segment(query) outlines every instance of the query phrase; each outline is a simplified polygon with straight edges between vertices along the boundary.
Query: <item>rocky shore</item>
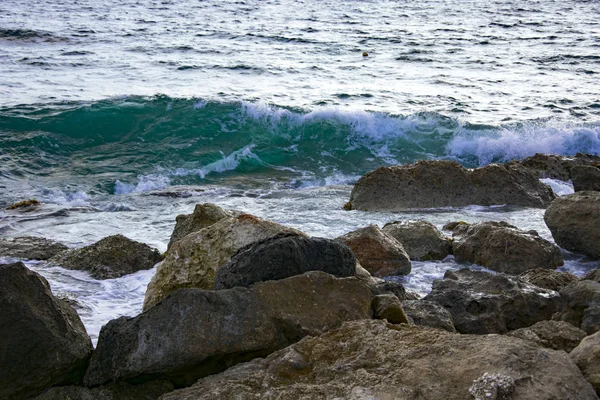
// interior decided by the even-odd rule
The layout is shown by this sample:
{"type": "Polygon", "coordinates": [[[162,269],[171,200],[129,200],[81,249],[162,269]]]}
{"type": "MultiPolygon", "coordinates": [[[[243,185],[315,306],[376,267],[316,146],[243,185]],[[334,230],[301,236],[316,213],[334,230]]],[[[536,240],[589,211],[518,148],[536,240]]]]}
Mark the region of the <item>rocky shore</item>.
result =
{"type": "Polygon", "coordinates": [[[370,223],[366,212],[364,227],[333,239],[313,237],[288,226],[209,203],[197,204],[191,214],[178,216],[166,254],[117,234],[75,250],[43,238],[27,237],[0,240],[0,256],[42,260],[52,265],[85,271],[97,279],[109,279],[158,266],[147,289],[142,314],[112,320],[102,328],[95,350],[76,310],[77,306],[54,296],[47,281],[20,262],[0,265],[0,399],[74,400],[305,399],[598,399],[600,388],[600,270],[591,270],[583,278],[556,270],[572,252],[591,259],[600,259],[600,195],[598,181],[599,158],[587,154],[569,158],[538,155],[522,161],[470,170],[448,161],[422,161],[415,164],[377,169],[356,182],[347,210],[389,211],[416,208],[501,204],[542,208],[554,242],[541,238],[537,231],[525,231],[503,221],[471,223],[450,220],[442,231],[425,219],[393,221],[381,227],[370,223]],[[422,298],[406,290],[399,281],[381,278],[409,274],[414,262],[452,257],[465,266],[434,282],[429,294],[422,298]],[[558,197],[539,178],[577,179],[576,193],[558,197]]]}

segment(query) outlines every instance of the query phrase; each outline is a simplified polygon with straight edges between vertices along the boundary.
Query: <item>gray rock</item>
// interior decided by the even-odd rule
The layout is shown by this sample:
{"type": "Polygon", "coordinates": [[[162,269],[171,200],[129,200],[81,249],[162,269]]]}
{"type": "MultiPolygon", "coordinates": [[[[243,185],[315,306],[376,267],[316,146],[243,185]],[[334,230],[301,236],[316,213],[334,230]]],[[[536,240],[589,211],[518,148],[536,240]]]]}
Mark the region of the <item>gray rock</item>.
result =
{"type": "Polygon", "coordinates": [[[402,302],[403,308],[408,317],[416,325],[440,329],[455,333],[456,331],[450,312],[441,305],[435,302],[423,300],[406,300],[402,302]]]}
{"type": "Polygon", "coordinates": [[[521,328],[507,333],[508,336],[520,338],[524,340],[528,340],[533,342],[540,346],[556,350],[562,350],[568,353],[580,344],[582,339],[587,336],[585,332],[564,321],[541,321],[529,327],[521,328]]]}
{"type": "Polygon", "coordinates": [[[0,265],[0,342],[0,399],[26,399],[53,385],[66,384],[75,384],[81,381],[92,352],[92,344],[78,315],[70,306],[54,297],[46,280],[36,273],[29,270],[20,263],[0,265]]]}
{"type": "Polygon", "coordinates": [[[393,324],[409,323],[407,316],[404,311],[401,301],[393,294],[382,294],[374,297],[372,302],[373,316],[377,319],[384,319],[393,324]]]}
{"type": "Polygon", "coordinates": [[[174,385],[168,381],[155,381],[136,385],[132,385],[125,382],[116,382],[93,388],[89,388],[82,386],[63,386],[50,388],[32,400],[156,400],[162,395],[175,389],[174,385]]]}
{"type": "Polygon", "coordinates": [[[424,220],[411,220],[409,221],[399,221],[386,224],[382,229],[386,233],[394,238],[401,243],[409,256],[411,260],[439,260],[443,259],[451,253],[451,247],[450,240],[443,235],[432,223],[424,220]]]}
{"type": "Polygon", "coordinates": [[[583,311],[581,325],[580,324],[581,329],[590,334],[595,332],[600,331],[600,304],[595,304],[588,307],[583,311]]]}
{"type": "Polygon", "coordinates": [[[587,273],[582,279],[585,280],[591,280],[600,283],[600,269],[596,269],[587,273]]]}
{"type": "Polygon", "coordinates": [[[558,245],[570,251],[584,254],[592,258],[596,259],[600,258],[600,192],[592,191],[584,191],[560,197],[553,201],[546,211],[544,217],[545,222],[550,230],[554,239],[558,245]]]}
{"type": "Polygon", "coordinates": [[[306,337],[298,343],[276,352],[266,358],[233,367],[222,373],[201,379],[191,387],[164,395],[160,400],[202,400],[225,399],[249,400],[268,399],[288,400],[365,399],[398,399],[465,400],[479,394],[485,394],[475,400],[493,399],[492,394],[510,394],[510,400],[554,400],[558,399],[587,400],[598,399],[593,389],[566,353],[542,348],[519,339],[497,335],[458,335],[441,330],[405,325],[394,325],[376,320],[347,322],[338,330],[315,337],[306,337]]]}
{"type": "Polygon", "coordinates": [[[197,378],[219,372],[233,365],[257,357],[263,357],[308,335],[315,335],[339,327],[344,320],[371,318],[371,295],[369,289],[357,278],[337,278],[319,271],[314,271],[281,280],[258,283],[249,288],[238,288],[223,290],[180,289],[149,310],[134,318],[120,318],[110,322],[102,328],[96,349],[85,377],[85,383],[91,387],[116,380],[139,382],[151,379],[168,379],[177,386],[191,385],[197,378]]]}
{"type": "Polygon", "coordinates": [[[432,291],[423,299],[437,302],[446,308],[451,314],[456,330],[461,333],[485,334],[490,333],[505,333],[509,331],[529,326],[541,320],[550,320],[561,304],[561,298],[557,292],[537,287],[527,283],[514,276],[462,269],[458,271],[446,271],[443,280],[434,281],[432,291]]]}
{"type": "Polygon", "coordinates": [[[234,216],[234,213],[223,209],[212,203],[205,203],[196,205],[192,214],[184,214],[176,216],[176,224],[168,245],[169,250],[173,244],[189,234],[198,231],[215,223],[225,218],[234,216]]]}
{"type": "Polygon", "coordinates": [[[556,291],[560,291],[560,290],[578,279],[576,276],[567,272],[562,272],[539,268],[526,271],[518,276],[519,278],[533,285],[544,288],[556,291]]]}
{"type": "Polygon", "coordinates": [[[0,238],[0,256],[14,257],[16,258],[42,260],[47,260],[55,256],[68,249],[68,247],[60,243],[40,237],[25,236],[8,239],[4,239],[0,238]]]}
{"type": "Polygon", "coordinates": [[[600,191],[600,168],[593,166],[576,166],[571,169],[571,173],[573,186],[575,192],[584,191],[600,191]]]}
{"type": "Polygon", "coordinates": [[[399,211],[414,208],[478,205],[500,205],[504,204],[522,206],[544,208],[556,197],[551,188],[540,182],[537,176],[520,165],[500,165],[494,164],[472,170],[465,169],[460,164],[449,161],[419,161],[414,164],[379,168],[361,177],[354,187],[347,208],[357,210],[380,211],[399,211]]]}
{"type": "Polygon", "coordinates": [[[246,287],[258,282],[281,279],[311,271],[322,271],[338,277],[347,277],[354,276],[356,271],[356,258],[350,249],[342,243],[333,240],[321,238],[309,238],[293,234],[282,234],[247,246],[241,249],[233,256],[231,260],[218,269],[215,278],[214,289],[219,290],[232,288],[237,286],[246,287]]]}
{"type": "Polygon", "coordinates": [[[585,377],[592,385],[598,394],[600,394],[600,332],[586,337],[581,342],[570,354],[571,358],[579,368],[585,377]]]}
{"type": "Polygon", "coordinates": [[[565,263],[560,250],[557,246],[533,233],[527,233],[509,224],[502,222],[483,222],[469,225],[466,231],[461,231],[459,235],[453,233],[453,253],[457,261],[463,261],[481,265],[489,269],[500,272],[512,274],[519,274],[531,269],[538,268],[555,269],[565,263]]]}
{"type": "Polygon", "coordinates": [[[537,153],[533,156],[527,158],[521,161],[514,161],[508,164],[519,164],[533,172],[541,178],[549,178],[567,181],[571,179],[571,171],[573,167],[580,165],[594,165],[600,161],[600,157],[590,154],[578,153],[573,157],[567,157],[537,153]]]}
{"type": "Polygon", "coordinates": [[[592,335],[600,328],[600,322],[597,309],[600,305],[600,283],[589,280],[582,280],[571,283],[559,291],[563,301],[563,309],[553,318],[568,322],[592,335]],[[587,312],[588,308],[591,311],[587,312]]]}

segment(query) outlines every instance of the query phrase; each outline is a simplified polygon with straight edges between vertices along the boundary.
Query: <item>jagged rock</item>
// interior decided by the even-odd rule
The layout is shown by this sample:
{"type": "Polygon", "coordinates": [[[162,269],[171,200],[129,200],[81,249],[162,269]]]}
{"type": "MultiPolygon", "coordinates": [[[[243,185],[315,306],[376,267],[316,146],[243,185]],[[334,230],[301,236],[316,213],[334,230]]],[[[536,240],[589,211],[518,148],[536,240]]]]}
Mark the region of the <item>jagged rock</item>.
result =
{"type": "Polygon", "coordinates": [[[281,280],[257,283],[251,287],[222,290],[180,289],[149,310],[134,318],[120,318],[110,322],[102,328],[96,349],[85,377],[85,383],[91,386],[100,385],[115,380],[138,382],[150,379],[168,379],[178,386],[190,385],[200,377],[219,372],[237,363],[264,356],[297,341],[306,335],[316,335],[338,327],[344,321],[371,317],[371,295],[369,289],[357,278],[337,278],[319,271],[314,271],[281,280]]]}
{"type": "Polygon", "coordinates": [[[5,209],[8,210],[12,210],[31,211],[36,209],[43,204],[39,201],[35,199],[29,199],[27,200],[23,200],[10,205],[5,209]]]}
{"type": "Polygon", "coordinates": [[[64,384],[75,384],[81,381],[92,352],[92,344],[78,315],[70,306],[54,297],[46,280],[35,272],[29,270],[20,263],[0,265],[0,355],[0,399],[26,399],[53,385],[64,384]]]}
{"type": "Polygon", "coordinates": [[[590,154],[578,153],[573,157],[567,157],[537,153],[533,156],[527,158],[521,161],[514,161],[508,164],[519,164],[532,171],[541,178],[549,178],[567,181],[571,179],[571,171],[573,167],[580,165],[594,165],[600,162],[600,157],[590,154]]]}
{"type": "Polygon", "coordinates": [[[409,319],[416,325],[442,329],[451,332],[456,332],[451,313],[441,305],[435,302],[423,300],[406,300],[402,302],[403,308],[409,319]]]}
{"type": "Polygon", "coordinates": [[[573,360],[582,372],[584,377],[590,382],[598,394],[600,394],[600,332],[586,337],[581,342],[570,354],[571,359],[573,360]]]}
{"type": "Polygon", "coordinates": [[[596,259],[600,258],[600,192],[592,191],[584,191],[560,197],[553,201],[546,211],[544,217],[545,222],[550,230],[554,239],[558,245],[570,251],[584,254],[592,258],[596,259]]]}
{"type": "Polygon", "coordinates": [[[449,240],[431,223],[425,220],[411,220],[409,221],[404,221],[388,223],[381,229],[386,233],[394,238],[401,243],[411,260],[439,260],[443,259],[451,253],[451,245],[449,240]]]}
{"type": "Polygon", "coordinates": [[[116,278],[142,270],[150,269],[157,263],[161,261],[162,257],[158,250],[152,248],[142,243],[134,241],[122,235],[113,235],[105,238],[91,245],[78,249],[71,250],[62,253],[50,260],[51,263],[57,264],[65,268],[88,271],[93,278],[100,279],[109,279],[116,278]]]}
{"type": "Polygon", "coordinates": [[[481,265],[489,269],[500,272],[512,274],[519,274],[531,269],[537,268],[554,269],[564,264],[563,258],[560,249],[552,243],[540,237],[535,233],[524,232],[516,227],[504,222],[489,222],[471,224],[466,230],[459,233],[453,232],[453,253],[457,261],[463,261],[481,265]]]}
{"type": "Polygon", "coordinates": [[[585,280],[589,280],[594,281],[600,283],[600,269],[596,269],[587,273],[582,279],[585,280]]]}
{"type": "Polygon", "coordinates": [[[297,399],[350,399],[399,399],[464,400],[490,392],[490,397],[474,397],[478,400],[490,399],[492,393],[510,394],[512,400],[553,400],[558,399],[589,400],[598,398],[593,389],[566,353],[542,348],[519,339],[497,335],[458,335],[441,330],[405,325],[394,325],[376,320],[345,322],[340,329],[315,337],[308,337],[267,357],[234,367],[220,374],[203,378],[191,387],[164,395],[160,400],[196,400],[229,399],[247,400],[268,399],[288,400],[297,399]]]}
{"type": "Polygon", "coordinates": [[[584,191],[600,191],[600,168],[593,166],[577,166],[572,168],[571,173],[573,186],[575,192],[584,191]]]}
{"type": "Polygon", "coordinates": [[[571,283],[559,291],[564,303],[562,310],[556,315],[554,319],[565,321],[585,331],[590,335],[600,329],[600,317],[598,308],[600,307],[600,283],[590,280],[581,280],[571,283]]]}
{"type": "Polygon", "coordinates": [[[93,388],[89,388],[81,386],[63,386],[50,388],[32,400],[156,400],[162,395],[175,389],[174,385],[168,381],[155,381],[139,384],[141,385],[132,385],[125,382],[116,382],[93,388]]]}
{"type": "Polygon", "coordinates": [[[217,271],[214,284],[216,290],[233,288],[237,286],[246,287],[258,282],[281,279],[311,271],[322,271],[338,277],[347,277],[354,276],[356,272],[356,258],[350,249],[342,243],[333,240],[321,238],[309,238],[291,234],[282,234],[247,246],[239,250],[230,261],[221,266],[217,271]]]}
{"type": "Polygon", "coordinates": [[[4,239],[0,238],[0,256],[12,257],[25,259],[46,260],[55,256],[68,249],[68,247],[60,243],[40,237],[25,236],[8,239],[4,239]]]}
{"type": "Polygon", "coordinates": [[[539,268],[526,271],[518,276],[519,278],[536,286],[556,291],[560,291],[560,290],[578,279],[576,276],[567,272],[562,272],[539,268]]]}
{"type": "Polygon", "coordinates": [[[384,319],[393,324],[409,323],[407,316],[404,311],[401,301],[394,294],[384,294],[382,295],[378,295],[374,297],[372,302],[373,316],[378,319],[384,319]]]}
{"type": "Polygon", "coordinates": [[[537,176],[520,165],[501,165],[493,164],[472,170],[465,169],[460,164],[450,161],[419,161],[415,163],[389,167],[381,167],[361,177],[352,190],[348,208],[355,210],[382,211],[401,211],[406,209],[415,208],[479,205],[510,205],[545,208],[555,197],[551,188],[540,182],[537,176]]]}
{"type": "Polygon", "coordinates": [[[369,225],[368,227],[362,228],[348,233],[338,238],[350,248],[362,266],[374,276],[379,277],[397,275],[406,275],[410,273],[411,269],[411,262],[401,243],[381,230],[377,225],[369,225]]]}
{"type": "Polygon", "coordinates": [[[508,336],[515,337],[531,341],[542,347],[550,348],[556,350],[563,350],[568,353],[580,344],[582,339],[587,336],[585,332],[564,321],[541,321],[529,327],[521,328],[507,333],[508,336]]]}
{"type": "Polygon", "coordinates": [[[237,251],[253,243],[272,237],[281,233],[287,233],[305,236],[302,232],[288,227],[247,214],[242,214],[232,217],[224,218],[213,224],[186,236],[173,244],[166,254],[165,260],[159,265],[156,272],[148,286],[144,301],[144,310],[147,310],[177,289],[193,287],[204,289],[212,289],[214,285],[215,274],[219,267],[228,262],[237,251]]]}
{"type": "Polygon", "coordinates": [[[558,309],[561,299],[557,292],[537,287],[527,283],[513,276],[465,269],[457,271],[446,271],[443,280],[435,280],[431,292],[423,299],[437,302],[446,308],[451,314],[456,330],[461,333],[485,334],[490,333],[505,333],[509,331],[529,326],[541,320],[549,320],[558,309]]]}
{"type": "Polygon", "coordinates": [[[176,224],[172,234],[168,246],[168,250],[177,241],[191,233],[196,232],[217,222],[225,218],[233,217],[234,213],[223,209],[212,203],[204,203],[196,205],[192,214],[184,214],[176,216],[176,224]]]}

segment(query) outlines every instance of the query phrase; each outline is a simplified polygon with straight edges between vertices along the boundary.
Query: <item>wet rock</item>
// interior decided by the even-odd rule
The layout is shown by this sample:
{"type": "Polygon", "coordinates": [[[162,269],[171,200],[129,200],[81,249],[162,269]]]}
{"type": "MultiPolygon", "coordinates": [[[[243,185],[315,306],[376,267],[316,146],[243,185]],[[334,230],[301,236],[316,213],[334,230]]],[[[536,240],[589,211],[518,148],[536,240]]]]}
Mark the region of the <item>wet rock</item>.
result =
{"type": "Polygon", "coordinates": [[[187,235],[182,239],[178,241],[167,251],[165,259],[158,267],[156,272],[148,286],[144,301],[144,310],[147,310],[173,292],[178,289],[192,287],[212,290],[216,273],[219,267],[228,262],[237,251],[251,244],[277,235],[281,233],[288,233],[306,236],[301,232],[291,228],[247,214],[241,214],[233,217],[224,218],[213,224],[193,233],[187,235]]]}
{"type": "Polygon", "coordinates": [[[583,280],[589,280],[594,281],[600,283],[600,269],[596,269],[587,273],[582,279],[583,280]]]}
{"type": "Polygon", "coordinates": [[[566,181],[571,180],[571,169],[576,166],[583,165],[594,165],[600,161],[600,157],[590,154],[578,153],[573,157],[567,157],[537,153],[533,156],[527,158],[521,161],[514,161],[508,164],[519,164],[530,170],[541,178],[548,178],[566,181]]]}
{"type": "Polygon", "coordinates": [[[507,333],[508,336],[515,337],[533,342],[540,346],[556,350],[562,350],[568,353],[580,344],[582,339],[586,336],[585,332],[564,321],[541,321],[529,327],[521,328],[507,333]]]}
{"type": "Polygon", "coordinates": [[[530,269],[538,268],[555,269],[565,263],[560,250],[557,246],[533,233],[528,233],[504,222],[484,222],[470,225],[466,230],[458,235],[454,232],[453,251],[456,260],[478,264],[495,271],[512,274],[519,274],[530,269]]]}
{"type": "Polygon", "coordinates": [[[299,340],[305,335],[316,335],[338,327],[344,321],[371,317],[371,293],[358,278],[337,278],[319,271],[314,271],[281,280],[258,283],[249,288],[238,288],[223,290],[182,289],[175,292],[154,307],[134,318],[120,318],[110,322],[102,328],[96,349],[85,378],[86,384],[92,386],[103,384],[113,380],[136,382],[152,379],[168,379],[178,386],[190,385],[200,377],[219,372],[237,363],[264,356],[299,340]]]}
{"type": "Polygon", "coordinates": [[[223,209],[212,203],[205,203],[196,205],[192,214],[184,214],[176,216],[176,224],[168,245],[169,250],[173,244],[187,235],[209,226],[225,218],[233,217],[234,213],[223,209]]]}
{"type": "Polygon", "coordinates": [[[600,192],[590,191],[584,191],[560,197],[553,201],[546,211],[544,217],[545,222],[550,230],[554,239],[558,245],[570,251],[583,254],[595,259],[600,258],[600,192]]]}
{"type": "Polygon", "coordinates": [[[48,282],[38,274],[29,270],[20,263],[0,265],[0,350],[0,399],[26,399],[53,385],[66,384],[75,384],[81,381],[92,352],[92,344],[78,315],[72,308],[52,295],[48,282]]]}
{"type": "Polygon", "coordinates": [[[560,294],[563,299],[564,303],[562,310],[556,315],[554,319],[560,320],[568,322],[590,334],[594,333],[600,326],[600,320],[597,319],[597,314],[593,308],[600,306],[600,283],[589,280],[581,280],[572,283],[560,290],[560,294]],[[593,309],[588,314],[584,313],[591,308],[593,309]]]}
{"type": "Polygon", "coordinates": [[[576,276],[567,272],[562,272],[539,268],[526,271],[518,276],[519,278],[533,285],[544,288],[556,291],[560,291],[560,290],[578,279],[576,276]]]}
{"type": "Polygon", "coordinates": [[[406,275],[410,273],[411,269],[411,262],[401,243],[381,230],[377,225],[371,225],[354,231],[337,238],[348,246],[356,256],[361,265],[374,276],[379,277],[397,275],[406,275]]]}
{"type": "Polygon", "coordinates": [[[35,199],[28,199],[30,200],[25,200],[17,202],[6,207],[6,210],[10,210],[31,211],[36,209],[43,204],[39,201],[35,199]]]}
{"type": "Polygon", "coordinates": [[[293,234],[282,234],[247,246],[239,250],[230,261],[220,267],[217,271],[214,284],[216,290],[233,288],[237,286],[246,287],[258,282],[281,279],[311,271],[322,271],[338,277],[347,277],[354,276],[356,272],[356,258],[350,249],[342,243],[333,240],[321,238],[309,238],[293,234]]]}
{"type": "Polygon", "coordinates": [[[156,400],[162,395],[175,389],[174,385],[168,381],[155,381],[139,384],[141,385],[132,385],[125,382],[116,382],[93,388],[89,388],[81,386],[63,386],[50,388],[38,396],[33,400],[156,400]]]}
{"type": "Polygon", "coordinates": [[[91,276],[97,279],[109,279],[116,278],[142,270],[150,269],[157,263],[161,261],[162,257],[158,250],[152,248],[142,243],[134,241],[122,235],[113,235],[105,238],[91,245],[79,249],[69,250],[49,260],[53,263],[69,269],[84,270],[89,272],[91,276]]]}
{"type": "Polygon", "coordinates": [[[456,330],[461,333],[485,334],[490,333],[505,333],[509,331],[532,325],[539,321],[551,319],[553,314],[558,310],[561,300],[557,292],[537,287],[527,283],[513,276],[465,269],[457,271],[446,271],[443,280],[434,281],[432,291],[423,299],[437,302],[446,308],[451,314],[456,330]]]}
{"type": "Polygon", "coordinates": [[[404,311],[401,301],[394,294],[382,294],[374,297],[372,302],[373,316],[377,319],[383,319],[393,324],[410,323],[404,311]]]}
{"type": "Polygon", "coordinates": [[[571,359],[573,360],[582,372],[584,376],[592,385],[598,394],[600,394],[600,332],[586,337],[581,342],[570,354],[571,359]]]}
{"type": "Polygon", "coordinates": [[[509,393],[512,400],[596,399],[596,394],[566,353],[542,348],[519,339],[496,335],[459,335],[440,330],[406,325],[394,325],[376,320],[347,322],[338,330],[315,337],[308,337],[267,357],[234,367],[220,374],[203,378],[191,387],[164,395],[161,400],[256,399],[401,399],[460,400],[471,398],[482,400],[509,393]]]}
{"type": "Polygon", "coordinates": [[[412,220],[410,221],[404,221],[388,223],[381,229],[386,233],[394,238],[401,243],[411,260],[439,260],[443,259],[451,253],[451,245],[449,240],[430,222],[423,220],[412,220]]]}
{"type": "Polygon", "coordinates": [[[60,243],[40,237],[25,236],[8,239],[4,239],[0,238],[0,256],[12,257],[25,259],[46,260],[55,256],[68,249],[68,247],[60,243]]]}
{"type": "Polygon", "coordinates": [[[382,211],[401,211],[406,209],[415,208],[479,205],[510,205],[545,208],[555,197],[551,188],[539,181],[538,177],[520,165],[500,165],[494,164],[472,170],[463,168],[460,164],[449,161],[419,161],[415,163],[389,167],[381,167],[365,175],[357,182],[352,191],[348,208],[355,210],[382,211]]]}
{"type": "Polygon", "coordinates": [[[451,332],[456,332],[451,313],[441,305],[435,302],[423,300],[406,300],[402,302],[403,309],[411,321],[416,325],[434,328],[441,329],[451,332]]]}
{"type": "Polygon", "coordinates": [[[575,192],[584,191],[600,191],[600,168],[593,166],[577,166],[572,168],[571,173],[573,186],[575,192]]]}

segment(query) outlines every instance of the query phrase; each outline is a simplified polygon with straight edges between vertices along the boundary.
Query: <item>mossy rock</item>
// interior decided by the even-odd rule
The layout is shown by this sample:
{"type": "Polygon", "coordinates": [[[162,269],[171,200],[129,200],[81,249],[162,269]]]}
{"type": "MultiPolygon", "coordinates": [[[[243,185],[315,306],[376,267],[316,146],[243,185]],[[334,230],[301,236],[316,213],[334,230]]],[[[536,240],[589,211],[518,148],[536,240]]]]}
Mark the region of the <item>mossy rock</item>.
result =
{"type": "Polygon", "coordinates": [[[23,208],[36,207],[42,204],[41,202],[35,199],[29,199],[27,200],[23,200],[13,204],[7,207],[6,210],[14,210],[23,208]]]}

